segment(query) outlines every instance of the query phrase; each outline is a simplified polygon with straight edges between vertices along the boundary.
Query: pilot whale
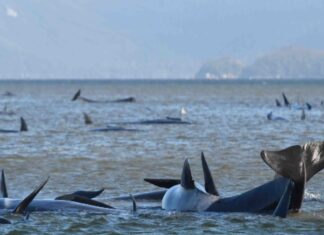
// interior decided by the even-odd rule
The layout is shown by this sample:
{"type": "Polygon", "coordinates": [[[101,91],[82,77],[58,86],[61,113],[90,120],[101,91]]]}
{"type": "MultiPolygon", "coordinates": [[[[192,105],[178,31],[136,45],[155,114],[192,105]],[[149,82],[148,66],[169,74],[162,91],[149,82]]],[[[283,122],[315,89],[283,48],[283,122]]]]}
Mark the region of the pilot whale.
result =
{"type": "MultiPolygon", "coordinates": [[[[100,127],[91,129],[88,131],[95,132],[136,132],[141,131],[141,130],[133,128],[126,128],[121,126],[117,126],[107,125],[104,127],[100,127]]],[[[91,117],[86,113],[83,113],[84,119],[84,121],[86,125],[90,125],[93,124],[91,117]]]]}
{"type": "Polygon", "coordinates": [[[24,132],[28,131],[28,128],[26,122],[23,117],[20,117],[20,129],[18,130],[2,129],[0,129],[0,133],[15,133],[24,132]]]}
{"type": "Polygon", "coordinates": [[[75,94],[72,99],[72,101],[79,100],[89,103],[127,103],[134,102],[137,100],[133,97],[130,97],[118,99],[112,100],[95,100],[86,98],[81,96],[81,89],[79,89],[75,94]]]}
{"type": "Polygon", "coordinates": [[[152,125],[156,124],[160,125],[167,124],[187,124],[185,125],[191,124],[191,122],[185,121],[180,118],[176,117],[170,117],[168,116],[164,118],[154,119],[149,119],[136,121],[126,122],[116,122],[116,124],[125,124],[142,125],[152,125]]]}
{"type": "MultiPolygon", "coordinates": [[[[93,200],[93,198],[101,194],[105,189],[101,189],[97,191],[77,191],[73,193],[60,196],[53,199],[34,199],[39,192],[45,185],[48,181],[49,177],[28,196],[24,200],[12,198],[8,197],[4,173],[2,170],[1,179],[1,185],[0,190],[2,197],[0,200],[0,211],[2,214],[7,211],[15,213],[23,213],[37,211],[58,211],[73,212],[84,211],[96,213],[112,213],[118,210],[113,207],[104,203],[97,201],[93,200]]],[[[131,195],[130,197],[133,202],[133,210],[136,209],[136,203],[134,198],[131,195]]]]}
{"type": "MultiPolygon", "coordinates": [[[[136,199],[162,199],[162,208],[166,210],[187,211],[238,212],[263,213],[271,213],[276,216],[286,217],[289,212],[297,212],[300,210],[303,200],[306,182],[312,178],[315,174],[324,168],[324,142],[312,142],[301,145],[295,145],[279,151],[271,151],[263,150],[260,154],[264,162],[276,172],[277,177],[257,187],[238,195],[230,197],[221,197],[216,189],[210,172],[204,157],[202,153],[202,162],[205,181],[205,186],[200,185],[192,179],[190,168],[188,160],[185,160],[182,172],[181,179],[146,179],[146,181],[168,189],[159,191],[133,194],[136,199]]],[[[115,199],[130,199],[123,196],[115,199]]]]}
{"type": "Polygon", "coordinates": [[[247,192],[237,196],[224,198],[220,197],[214,185],[212,177],[203,154],[202,155],[202,160],[205,182],[205,187],[194,181],[192,177],[188,159],[185,160],[182,172],[180,184],[175,185],[168,189],[162,199],[162,209],[168,210],[185,211],[193,211],[236,212],[240,212],[263,213],[267,211],[275,216],[286,217],[289,209],[291,199],[294,189],[294,183],[291,179],[280,177],[282,178],[267,183],[247,192]]]}

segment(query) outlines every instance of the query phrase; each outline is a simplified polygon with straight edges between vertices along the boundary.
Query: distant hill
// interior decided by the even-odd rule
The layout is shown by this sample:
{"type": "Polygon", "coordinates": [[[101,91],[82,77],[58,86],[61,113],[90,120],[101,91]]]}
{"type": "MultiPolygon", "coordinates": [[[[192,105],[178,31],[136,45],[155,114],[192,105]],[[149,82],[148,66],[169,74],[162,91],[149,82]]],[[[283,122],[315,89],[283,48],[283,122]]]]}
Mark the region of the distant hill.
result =
{"type": "Polygon", "coordinates": [[[204,64],[199,70],[195,76],[196,78],[217,79],[228,79],[237,78],[242,72],[243,67],[244,69],[244,65],[238,60],[233,59],[228,57],[220,59],[219,59],[215,61],[204,64]]]}
{"type": "Polygon", "coordinates": [[[324,78],[324,51],[319,51],[302,48],[289,47],[281,49],[272,53],[270,53],[258,58],[250,65],[243,66],[243,63],[236,60],[221,59],[213,63],[207,63],[203,65],[196,75],[196,78],[205,78],[209,79],[214,78],[224,79],[231,78],[252,78],[252,79],[283,78],[300,79],[307,78],[324,78]],[[224,74],[228,76],[220,76],[224,74]]]}

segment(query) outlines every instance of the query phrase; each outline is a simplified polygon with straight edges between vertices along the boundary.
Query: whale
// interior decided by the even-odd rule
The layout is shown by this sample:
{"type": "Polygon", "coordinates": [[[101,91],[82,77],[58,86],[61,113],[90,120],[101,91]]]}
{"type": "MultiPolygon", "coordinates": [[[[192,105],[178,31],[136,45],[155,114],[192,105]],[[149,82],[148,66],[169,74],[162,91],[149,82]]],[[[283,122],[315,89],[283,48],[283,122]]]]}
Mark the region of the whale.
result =
{"type": "Polygon", "coordinates": [[[275,116],[274,117],[273,112],[269,112],[267,115],[267,119],[270,121],[289,121],[287,119],[279,116],[275,116]]]}
{"type": "Polygon", "coordinates": [[[203,154],[202,155],[203,166],[205,164],[204,170],[205,186],[203,186],[193,180],[188,159],[185,160],[181,176],[180,184],[173,186],[167,190],[162,199],[162,209],[173,211],[195,211],[200,212],[204,211],[217,212],[240,212],[261,213],[265,213],[268,211],[275,216],[283,217],[287,216],[294,189],[294,182],[290,179],[282,177],[260,186],[237,196],[221,198],[218,193],[214,184],[203,154]]]}
{"type": "Polygon", "coordinates": [[[0,134],[2,133],[6,134],[4,133],[17,133],[29,131],[28,130],[27,124],[23,117],[20,117],[20,128],[19,130],[5,129],[0,129],[0,134]]]}
{"type": "MultiPolygon", "coordinates": [[[[204,186],[193,180],[188,159],[184,162],[181,179],[155,179],[149,178],[144,180],[160,187],[168,188],[164,190],[133,194],[135,198],[154,199],[161,200],[161,208],[165,210],[176,211],[196,211],[200,212],[204,211],[213,212],[242,212],[266,214],[270,214],[284,218],[290,213],[299,212],[303,202],[306,183],[317,173],[324,168],[324,142],[311,142],[301,145],[296,145],[277,151],[262,150],[260,154],[262,159],[276,174],[275,178],[261,185],[240,194],[229,197],[221,197],[215,186],[203,153],[201,157],[203,168],[205,182],[204,186]]],[[[130,199],[125,196],[121,196],[120,199],[130,199]]]]}
{"type": "Polygon", "coordinates": [[[148,119],[136,121],[124,122],[116,122],[116,124],[122,124],[139,125],[156,125],[175,124],[183,124],[188,125],[193,123],[186,121],[185,121],[180,118],[176,117],[170,117],[168,116],[164,118],[152,119],[148,119]]]}
{"type": "MultiPolygon", "coordinates": [[[[55,211],[74,212],[87,211],[85,212],[102,213],[106,214],[109,213],[113,213],[117,209],[107,204],[92,199],[101,194],[105,189],[101,189],[96,191],[77,191],[72,193],[59,196],[54,199],[34,199],[38,193],[45,185],[48,181],[49,177],[29,195],[23,204],[21,199],[12,198],[8,196],[4,172],[2,169],[0,184],[0,192],[2,197],[0,199],[0,213],[4,214],[4,211],[7,211],[20,214],[29,212],[38,211],[40,212],[45,211],[55,211]],[[24,205],[28,203],[28,206],[24,205]]],[[[133,201],[133,209],[136,208],[136,204],[135,199],[133,197],[129,198],[133,201]]]]}
{"type": "MultiPolygon", "coordinates": [[[[9,207],[7,206],[8,202],[8,197],[0,198],[0,213],[4,215],[4,210],[8,211],[12,214],[15,214],[24,215],[27,213],[27,209],[37,195],[42,189],[48,181],[49,177],[44,181],[42,183],[23,199],[21,200],[16,201],[13,206],[9,207]]],[[[2,170],[1,183],[1,190],[2,196],[8,196],[3,194],[7,192],[4,192],[2,187],[6,185],[3,185],[4,181],[4,173],[2,170]]],[[[0,224],[11,224],[11,222],[5,218],[1,217],[0,218],[0,224]]],[[[9,203],[10,205],[10,200],[9,203]]]]}
{"type": "MultiPolygon", "coordinates": [[[[135,132],[142,131],[142,130],[134,128],[126,128],[121,126],[117,126],[107,125],[103,127],[94,128],[89,130],[91,132],[135,132]]],[[[84,121],[84,122],[86,125],[90,125],[94,123],[93,122],[91,118],[87,113],[83,113],[84,121]]]]}
{"type": "Polygon", "coordinates": [[[137,100],[133,97],[128,97],[119,99],[109,100],[95,100],[91,99],[81,96],[81,89],[79,89],[75,94],[72,99],[72,101],[80,100],[87,103],[131,103],[136,101],[137,100]]]}
{"type": "MultiPolygon", "coordinates": [[[[304,109],[307,110],[311,110],[313,108],[311,104],[307,102],[306,102],[303,104],[295,103],[291,103],[288,99],[284,92],[282,92],[283,102],[284,100],[284,106],[290,108],[294,110],[300,110],[304,109]]],[[[278,99],[276,99],[276,105],[277,107],[281,107],[282,106],[278,99]]]]}

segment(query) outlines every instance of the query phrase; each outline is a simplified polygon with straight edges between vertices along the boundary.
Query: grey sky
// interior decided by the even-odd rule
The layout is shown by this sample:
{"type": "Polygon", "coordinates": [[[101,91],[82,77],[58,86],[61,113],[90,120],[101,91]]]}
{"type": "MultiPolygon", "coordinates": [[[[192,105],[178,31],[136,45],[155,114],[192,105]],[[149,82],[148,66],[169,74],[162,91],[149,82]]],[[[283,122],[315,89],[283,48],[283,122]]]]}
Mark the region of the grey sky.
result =
{"type": "Polygon", "coordinates": [[[71,1],[61,0],[3,0],[0,4],[0,64],[1,68],[0,77],[148,77],[192,77],[202,63],[225,56],[232,56],[247,61],[272,50],[288,46],[298,46],[323,50],[324,34],[324,2],[320,0],[174,0],[78,0],[71,1]]]}

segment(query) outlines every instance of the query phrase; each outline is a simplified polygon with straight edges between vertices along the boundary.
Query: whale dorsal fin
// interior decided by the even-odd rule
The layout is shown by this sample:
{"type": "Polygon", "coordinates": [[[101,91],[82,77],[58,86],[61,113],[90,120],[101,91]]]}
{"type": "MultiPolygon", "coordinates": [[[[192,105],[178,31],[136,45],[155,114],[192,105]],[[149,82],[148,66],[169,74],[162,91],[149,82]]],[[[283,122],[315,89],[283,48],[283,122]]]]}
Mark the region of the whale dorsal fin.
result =
{"type": "Polygon", "coordinates": [[[284,92],[282,92],[282,94],[284,101],[285,106],[289,106],[290,104],[290,103],[287,98],[284,92]]]}
{"type": "Polygon", "coordinates": [[[311,110],[312,109],[312,105],[310,105],[310,104],[306,102],[306,104],[307,110],[311,110]]]}
{"type": "Polygon", "coordinates": [[[182,172],[181,179],[181,186],[186,189],[191,189],[195,188],[193,179],[192,178],[191,170],[190,167],[188,159],[185,159],[182,172]]]}
{"type": "Polygon", "coordinates": [[[81,94],[81,89],[79,89],[75,94],[72,99],[72,101],[75,101],[77,98],[78,100],[78,98],[81,94]]]}
{"type": "Polygon", "coordinates": [[[84,121],[86,125],[89,125],[93,123],[91,118],[88,114],[84,112],[83,114],[84,118],[84,121]]]}
{"type": "Polygon", "coordinates": [[[170,188],[181,183],[182,182],[178,179],[158,179],[148,178],[144,178],[144,182],[145,181],[159,187],[166,188],[170,188]]]}
{"type": "Polygon", "coordinates": [[[215,186],[214,181],[211,174],[210,170],[207,163],[203,152],[202,151],[201,156],[202,166],[204,175],[205,187],[206,192],[213,195],[218,196],[219,196],[219,194],[215,186]]]}
{"type": "Polygon", "coordinates": [[[271,167],[276,173],[287,178],[291,179],[295,182],[302,182],[304,178],[303,175],[303,170],[302,147],[299,145],[295,145],[279,151],[268,151],[264,150],[260,152],[261,157],[267,165],[271,167]]]}
{"type": "Polygon", "coordinates": [[[276,104],[277,107],[281,107],[281,104],[279,100],[277,99],[275,100],[276,104]]]}
{"type": "Polygon", "coordinates": [[[39,185],[36,189],[21,201],[13,211],[12,213],[19,214],[24,214],[27,208],[32,201],[49,180],[49,176],[44,182],[39,185]]]}
{"type": "Polygon", "coordinates": [[[21,127],[20,125],[20,129],[21,133],[23,131],[28,131],[28,128],[26,122],[23,117],[20,117],[21,127]]]}
{"type": "Polygon", "coordinates": [[[0,189],[2,198],[7,198],[8,196],[7,190],[5,177],[4,170],[2,170],[1,175],[1,184],[0,189]]]}

